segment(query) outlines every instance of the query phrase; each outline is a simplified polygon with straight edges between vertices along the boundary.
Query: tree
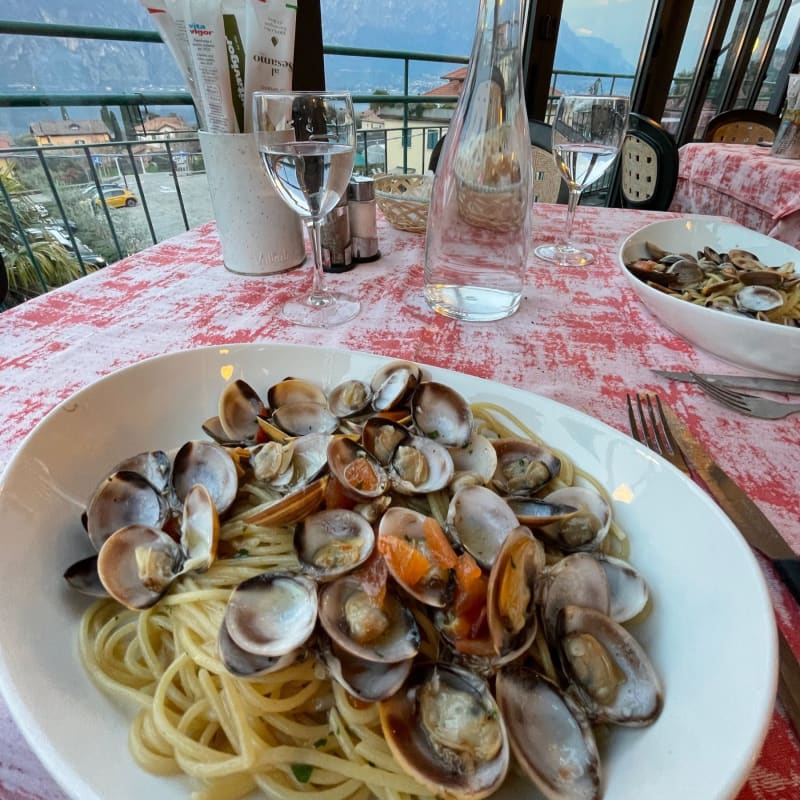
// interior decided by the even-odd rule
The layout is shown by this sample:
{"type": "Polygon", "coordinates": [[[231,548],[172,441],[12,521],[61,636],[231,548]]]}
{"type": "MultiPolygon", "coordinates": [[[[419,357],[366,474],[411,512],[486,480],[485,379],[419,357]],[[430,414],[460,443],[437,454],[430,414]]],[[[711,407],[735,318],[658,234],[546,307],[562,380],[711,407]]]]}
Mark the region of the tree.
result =
{"type": "Polygon", "coordinates": [[[6,304],[20,302],[50,289],[67,283],[83,275],[79,265],[64,248],[43,230],[40,216],[28,194],[28,188],[20,182],[11,166],[5,165],[0,168],[0,179],[13,206],[13,214],[8,202],[0,202],[0,248],[8,274],[9,294],[6,304]],[[17,226],[17,221],[25,235],[25,239],[17,226]]]}
{"type": "Polygon", "coordinates": [[[70,118],[69,113],[66,107],[62,106],[60,107],[62,119],[65,120],[69,120],[70,118]]]}
{"type": "Polygon", "coordinates": [[[103,105],[101,108],[101,118],[109,131],[109,132],[113,141],[121,141],[123,138],[122,132],[118,121],[114,112],[110,110],[107,106],[103,105]]]}
{"type": "MultiPolygon", "coordinates": [[[[372,111],[378,111],[384,104],[379,101],[373,101],[369,106],[372,111]]],[[[384,89],[377,89],[372,93],[375,95],[388,96],[389,92],[384,89]]]]}

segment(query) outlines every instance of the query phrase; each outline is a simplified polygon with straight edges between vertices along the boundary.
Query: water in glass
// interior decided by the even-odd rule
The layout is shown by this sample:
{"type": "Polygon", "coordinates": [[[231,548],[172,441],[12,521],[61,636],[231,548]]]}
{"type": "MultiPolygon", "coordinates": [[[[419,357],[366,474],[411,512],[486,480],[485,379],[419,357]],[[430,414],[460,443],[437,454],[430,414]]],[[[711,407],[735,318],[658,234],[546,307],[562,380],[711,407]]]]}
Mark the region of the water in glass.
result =
{"type": "Polygon", "coordinates": [[[345,293],[329,290],[324,286],[320,228],[324,216],[334,208],[347,190],[355,155],[355,117],[351,96],[347,93],[323,92],[253,92],[253,125],[258,148],[265,171],[281,199],[301,217],[308,230],[314,264],[312,287],[306,294],[289,300],[282,306],[282,315],[292,322],[311,327],[328,328],[348,322],[360,312],[360,300],[345,293]]]}
{"type": "Polygon", "coordinates": [[[569,189],[569,199],[564,237],[562,242],[537,246],[535,252],[536,256],[563,266],[585,266],[592,263],[594,256],[572,242],[572,230],[576,209],[583,189],[603,176],[612,165],[620,150],[627,126],[629,98],[616,96],[578,95],[561,95],[553,125],[552,144],[553,157],[569,189]]]}

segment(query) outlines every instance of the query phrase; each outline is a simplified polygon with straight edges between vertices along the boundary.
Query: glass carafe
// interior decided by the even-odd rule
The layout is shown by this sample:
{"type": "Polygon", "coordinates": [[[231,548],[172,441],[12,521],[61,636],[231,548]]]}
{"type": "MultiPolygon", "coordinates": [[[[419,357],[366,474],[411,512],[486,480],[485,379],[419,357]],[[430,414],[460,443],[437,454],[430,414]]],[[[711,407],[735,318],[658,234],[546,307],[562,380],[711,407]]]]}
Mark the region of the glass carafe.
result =
{"type": "Polygon", "coordinates": [[[522,53],[522,27],[527,0],[481,0],[475,38],[466,81],[449,127],[436,171],[427,225],[424,282],[425,299],[434,310],[449,317],[472,321],[492,321],[515,313],[521,300],[530,242],[531,174],[531,151],[521,67],[522,53]]]}

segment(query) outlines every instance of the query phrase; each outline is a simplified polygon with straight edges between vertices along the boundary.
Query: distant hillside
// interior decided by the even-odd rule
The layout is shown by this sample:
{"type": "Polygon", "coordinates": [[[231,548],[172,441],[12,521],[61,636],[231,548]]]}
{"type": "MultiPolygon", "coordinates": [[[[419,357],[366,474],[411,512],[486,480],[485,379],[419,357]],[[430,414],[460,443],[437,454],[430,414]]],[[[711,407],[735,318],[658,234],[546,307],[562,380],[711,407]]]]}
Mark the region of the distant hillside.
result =
{"type": "MultiPolygon", "coordinates": [[[[169,51],[161,45],[38,37],[0,36],[0,92],[118,92],[184,89],[182,78],[169,51]]],[[[443,0],[435,4],[428,0],[322,0],[325,44],[468,56],[473,40],[477,2],[464,14],[464,0],[448,0],[460,13],[445,13],[443,0]]],[[[3,18],[117,28],[151,29],[148,15],[139,0],[94,0],[3,0],[3,18]]],[[[328,87],[369,93],[379,88],[400,93],[403,89],[403,61],[380,59],[360,60],[329,55],[326,59],[326,80],[328,87]]],[[[633,72],[633,68],[611,44],[593,37],[578,37],[565,23],[561,29],[556,60],[557,69],[598,72],[633,72]]],[[[19,109],[0,109],[0,129],[18,135],[26,132],[32,121],[61,118],[60,108],[19,109]]],[[[410,68],[410,92],[423,92],[441,83],[441,76],[452,69],[452,65],[420,62],[410,68]]],[[[558,88],[585,89],[586,79],[571,79],[558,88]]],[[[70,116],[98,115],[97,109],[69,109],[70,116]]],[[[192,111],[183,110],[188,119],[192,111]]]]}

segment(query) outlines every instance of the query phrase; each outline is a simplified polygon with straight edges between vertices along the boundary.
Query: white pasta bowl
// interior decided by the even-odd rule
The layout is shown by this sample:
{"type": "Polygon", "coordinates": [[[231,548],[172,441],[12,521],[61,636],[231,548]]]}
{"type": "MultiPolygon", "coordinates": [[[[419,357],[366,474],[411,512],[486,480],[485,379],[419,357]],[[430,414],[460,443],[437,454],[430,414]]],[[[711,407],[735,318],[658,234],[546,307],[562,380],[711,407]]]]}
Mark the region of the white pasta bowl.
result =
{"type": "MultiPolygon", "coordinates": [[[[139,708],[134,702],[108,696],[95,685],[81,662],[78,644],[80,623],[90,600],[69,589],[61,576],[66,567],[93,552],[80,520],[88,496],[113,465],[132,454],[160,448],[172,451],[189,439],[202,437],[201,423],[216,411],[222,388],[239,377],[261,392],[288,374],[312,380],[328,391],[345,379],[371,377],[388,359],[339,349],[263,343],[219,346],[168,354],[113,372],[62,402],[36,426],[0,477],[0,517],[3,521],[0,589],[5,611],[0,616],[0,689],[14,718],[40,758],[72,800],[185,800],[199,784],[185,777],[151,775],[137,766],[129,750],[129,728],[139,708]]],[[[648,581],[654,601],[650,613],[635,624],[635,633],[664,683],[664,709],[656,722],[647,728],[609,730],[602,743],[604,800],[673,800],[677,798],[733,800],[755,764],[772,716],[777,678],[777,648],[774,613],[762,572],[749,546],[711,498],[679,471],[629,437],[576,410],[522,390],[439,368],[424,367],[427,376],[446,383],[471,401],[504,407],[600,484],[611,498],[614,520],[630,536],[631,562],[648,581]]],[[[514,773],[492,800],[532,800],[540,794],[514,773]]]]}
{"type": "Polygon", "coordinates": [[[702,217],[687,217],[648,224],[630,235],[622,244],[619,251],[620,267],[630,286],[649,310],[666,326],[695,345],[724,360],[756,372],[793,377],[800,377],[800,328],[772,323],[704,307],[667,294],[646,284],[627,269],[625,264],[646,256],[645,242],[650,241],[672,253],[694,253],[709,245],[720,253],[735,248],[749,250],[768,266],[777,266],[792,261],[800,272],[800,251],[775,239],[736,224],[702,217]]]}

